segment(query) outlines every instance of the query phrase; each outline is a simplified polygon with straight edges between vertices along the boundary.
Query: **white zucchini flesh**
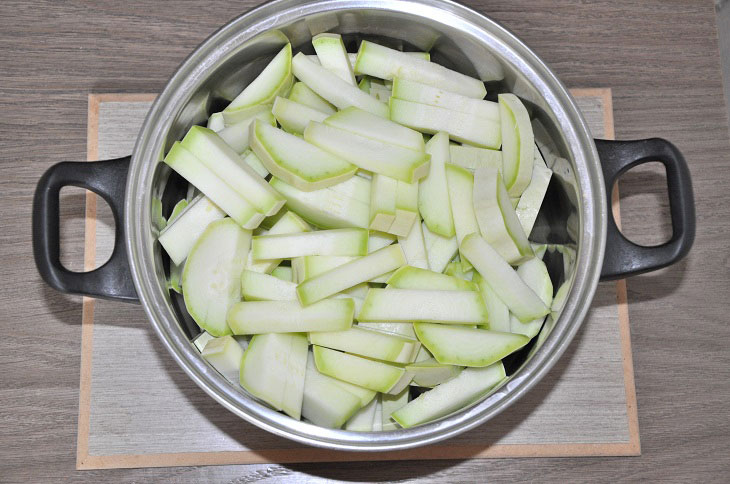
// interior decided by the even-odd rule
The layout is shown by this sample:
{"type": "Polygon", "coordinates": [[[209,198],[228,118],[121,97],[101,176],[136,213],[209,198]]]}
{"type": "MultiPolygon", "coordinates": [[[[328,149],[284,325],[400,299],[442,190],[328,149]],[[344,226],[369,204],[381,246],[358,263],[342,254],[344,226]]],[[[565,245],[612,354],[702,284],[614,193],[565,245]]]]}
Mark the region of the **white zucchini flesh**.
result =
{"type": "Polygon", "coordinates": [[[381,87],[375,85],[370,88],[369,92],[371,96],[372,96],[379,101],[384,103],[388,103],[390,99],[391,95],[391,91],[387,88],[381,87]]]}
{"type": "Polygon", "coordinates": [[[298,270],[300,271],[299,278],[300,283],[324,273],[356,259],[352,256],[304,256],[298,259],[298,270]]]}
{"type": "MultiPolygon", "coordinates": [[[[239,109],[232,111],[222,111],[225,127],[231,127],[241,123],[245,123],[258,116],[266,120],[270,120],[272,116],[271,114],[272,104],[260,104],[251,107],[239,109]]],[[[215,132],[219,133],[223,130],[215,132]]]]}
{"type": "Polygon", "coordinates": [[[256,120],[251,126],[251,145],[252,149],[270,173],[301,190],[308,191],[319,190],[343,182],[355,175],[357,167],[342,159],[329,153],[314,145],[296,136],[256,120]]]}
{"type": "Polygon", "coordinates": [[[396,179],[376,173],[372,177],[371,187],[370,222],[369,226],[371,230],[375,230],[385,232],[389,230],[395,219],[396,203],[398,183],[396,179]]]}
{"type": "Polygon", "coordinates": [[[407,264],[410,266],[423,269],[429,269],[428,258],[426,251],[425,243],[421,224],[417,221],[413,225],[408,235],[404,237],[398,235],[398,241],[405,255],[407,264]]]}
{"type": "Polygon", "coordinates": [[[473,200],[474,178],[472,174],[467,170],[452,164],[446,164],[446,176],[449,192],[450,201],[454,222],[457,241],[460,245],[466,236],[472,233],[479,233],[479,227],[475,212],[473,200]]]}
{"type": "Polygon", "coordinates": [[[340,78],[353,86],[357,85],[351,64],[340,34],[325,33],[313,36],[312,43],[321,66],[331,71],[340,78]]]}
{"type": "Polygon", "coordinates": [[[416,340],[355,326],[345,331],[311,333],[309,339],[312,344],[361,356],[397,363],[410,363],[421,344],[416,340]]]}
{"type": "Polygon", "coordinates": [[[334,382],[339,386],[348,392],[360,399],[360,407],[365,406],[371,402],[371,401],[376,399],[377,392],[339,379],[334,379],[334,382]]]}
{"type": "Polygon", "coordinates": [[[504,367],[500,361],[487,367],[481,368],[467,368],[454,378],[423,394],[392,414],[392,418],[403,427],[407,428],[438,419],[474,402],[485,395],[493,388],[506,378],[504,367]]]}
{"type": "Polygon", "coordinates": [[[535,145],[531,122],[526,109],[520,100],[513,94],[500,94],[499,99],[501,122],[503,134],[503,144],[502,148],[504,181],[510,196],[515,197],[520,196],[530,182],[533,170],[535,145]]]}
{"type": "Polygon", "coordinates": [[[382,418],[382,405],[381,398],[379,397],[375,399],[377,403],[376,404],[374,419],[372,423],[372,431],[383,431],[382,418]]]}
{"type": "Polygon", "coordinates": [[[414,323],[414,329],[420,341],[431,353],[439,363],[459,366],[474,367],[484,367],[499,361],[528,343],[530,338],[521,334],[494,331],[476,328],[425,323],[414,323]]]}
{"type": "Polygon", "coordinates": [[[422,227],[428,260],[430,269],[436,272],[442,272],[458,252],[459,245],[456,235],[449,237],[445,237],[436,233],[431,232],[424,221],[422,227]]]}
{"type": "Polygon", "coordinates": [[[418,209],[426,224],[432,232],[448,238],[455,234],[454,224],[450,202],[445,169],[446,164],[450,161],[448,133],[440,131],[430,139],[426,145],[426,152],[432,157],[428,175],[420,180],[419,186],[418,209]]]}
{"type": "Polygon", "coordinates": [[[314,277],[308,278],[297,286],[296,293],[301,303],[305,306],[370,280],[380,275],[394,270],[404,265],[406,261],[402,250],[399,245],[395,244],[386,247],[365,256],[346,263],[314,277]]]}
{"type": "Polygon", "coordinates": [[[495,168],[483,167],[475,170],[474,181],[473,204],[476,217],[481,233],[485,239],[500,255],[512,265],[516,265],[526,259],[534,256],[531,246],[515,212],[499,171],[495,168]]]}
{"type": "Polygon", "coordinates": [[[499,121],[499,108],[498,103],[469,97],[410,80],[397,77],[393,79],[392,96],[399,99],[424,104],[441,107],[487,119],[499,121]]]}
{"type": "Polygon", "coordinates": [[[293,277],[292,268],[288,266],[278,266],[271,271],[271,275],[283,281],[289,282],[293,282],[293,277]]]}
{"type": "MultiPolygon", "coordinates": [[[[546,265],[542,260],[535,258],[528,261],[520,265],[517,269],[517,273],[521,278],[540,298],[544,302],[546,306],[550,307],[553,299],[553,286],[546,265]]],[[[539,332],[545,318],[540,317],[525,323],[520,322],[517,318],[512,316],[510,326],[510,332],[522,334],[530,338],[534,337],[539,332]]]]}
{"type": "MultiPolygon", "coordinates": [[[[250,142],[250,124],[257,119],[269,125],[276,126],[276,120],[266,105],[266,109],[254,115],[241,121],[226,127],[216,133],[237,153],[242,154],[248,149],[250,142]]],[[[256,170],[259,175],[260,172],[256,170]]]]}
{"type": "MultiPolygon", "coordinates": [[[[206,331],[203,330],[193,341],[193,343],[198,350],[202,353],[207,343],[216,338],[206,331]]],[[[413,337],[415,338],[415,333],[413,337]]]]}
{"type": "Polygon", "coordinates": [[[361,407],[361,400],[356,396],[350,393],[337,383],[335,379],[322,374],[317,370],[311,353],[309,353],[306,366],[302,407],[302,416],[316,425],[329,428],[339,428],[355,414],[361,407]]]}
{"type": "MultiPolygon", "coordinates": [[[[416,131],[384,118],[355,107],[350,107],[326,118],[323,122],[330,126],[341,129],[378,141],[403,147],[416,151],[425,152],[425,146],[422,134],[416,131]]],[[[315,119],[312,121],[321,121],[315,119]]]]}
{"type": "MultiPolygon", "coordinates": [[[[428,61],[430,61],[430,52],[418,52],[410,51],[408,52],[403,52],[404,54],[428,61]]],[[[349,62],[350,60],[350,65],[354,67],[357,57],[357,53],[348,53],[347,55],[349,62]]],[[[314,62],[319,62],[317,55],[307,55],[308,59],[314,62]]],[[[367,75],[362,77],[367,78],[367,75]]]]}
{"type": "Polygon", "coordinates": [[[195,156],[178,142],[175,142],[163,161],[204,194],[243,228],[252,229],[258,227],[265,216],[257,211],[255,207],[214,173],[195,156]]]}
{"type": "Polygon", "coordinates": [[[225,127],[225,123],[223,113],[219,112],[211,114],[207,122],[206,127],[214,131],[218,132],[225,127]]]}
{"type": "Polygon", "coordinates": [[[373,398],[367,405],[363,407],[350,418],[345,424],[344,429],[349,431],[368,432],[372,430],[373,421],[378,402],[378,398],[373,398]]]}
{"type": "Polygon", "coordinates": [[[488,167],[495,168],[502,171],[502,152],[496,150],[464,145],[450,145],[449,148],[451,163],[466,169],[473,173],[477,168],[488,167]]]}
{"type": "Polygon", "coordinates": [[[389,111],[391,120],[421,132],[433,134],[443,130],[448,133],[452,140],[472,144],[482,148],[499,149],[502,142],[500,122],[440,107],[408,101],[392,97],[389,101],[389,111]]]}
{"type": "Polygon", "coordinates": [[[408,403],[410,395],[410,389],[407,387],[400,392],[394,395],[386,394],[381,395],[382,412],[381,419],[383,426],[383,430],[394,430],[401,427],[391,420],[392,413],[403,407],[408,403]]]}
{"type": "Polygon", "coordinates": [[[370,288],[358,318],[367,321],[402,321],[406,322],[419,321],[458,324],[486,324],[488,320],[486,309],[479,293],[470,291],[423,290],[401,289],[382,289],[370,288]]]}
{"type": "Polygon", "coordinates": [[[412,183],[408,183],[398,180],[397,186],[396,203],[395,210],[396,208],[395,218],[388,232],[403,237],[408,235],[416,221],[420,221],[420,217],[418,211],[418,193],[419,185],[418,181],[412,183]]]}
{"type": "Polygon", "coordinates": [[[297,297],[296,290],[297,285],[292,282],[288,282],[268,274],[248,270],[244,270],[241,275],[241,293],[244,299],[249,301],[268,300],[276,300],[285,301],[296,300],[297,297]]]}
{"type": "Polygon", "coordinates": [[[337,111],[335,107],[317,94],[302,82],[296,82],[293,86],[289,95],[288,99],[303,105],[305,105],[328,115],[334,114],[337,111]]]}
{"type": "Polygon", "coordinates": [[[542,260],[544,259],[544,256],[547,250],[548,246],[547,244],[543,244],[531,243],[532,248],[534,253],[536,257],[542,260]]]}
{"type": "Polygon", "coordinates": [[[207,342],[201,354],[203,358],[228,380],[235,383],[239,381],[240,368],[244,352],[243,348],[239,344],[231,334],[217,338],[215,338],[207,342]]]}
{"type": "Polygon", "coordinates": [[[398,382],[405,372],[403,368],[389,364],[364,358],[319,346],[313,344],[313,355],[318,370],[324,374],[377,392],[388,393],[398,382]]]}
{"type": "Polygon", "coordinates": [[[256,155],[253,151],[248,150],[242,154],[243,161],[247,164],[257,173],[261,176],[265,178],[270,174],[259,158],[256,155]]]}
{"type": "Polygon", "coordinates": [[[530,183],[522,194],[516,207],[515,211],[525,234],[530,234],[538,215],[541,206],[548,188],[550,180],[553,172],[542,164],[534,163],[532,177],[530,183]]]}
{"type": "Polygon", "coordinates": [[[267,259],[281,259],[312,255],[357,256],[367,255],[368,237],[368,231],[360,228],[352,228],[348,229],[335,229],[289,234],[266,235],[253,237],[252,246],[252,256],[254,260],[267,259]]]}
{"type": "Polygon", "coordinates": [[[291,334],[272,334],[257,335],[252,338],[242,360],[240,372],[240,383],[243,388],[256,397],[264,401],[277,410],[282,410],[288,415],[298,420],[301,418],[304,393],[308,348],[308,343],[305,335],[291,334]]]}
{"type": "Polygon", "coordinates": [[[490,287],[509,308],[512,313],[522,322],[527,322],[545,315],[549,313],[549,309],[535,293],[524,282],[510,265],[478,234],[471,234],[464,239],[461,245],[461,252],[471,263],[490,287]]]}
{"type": "Polygon", "coordinates": [[[556,293],[553,299],[551,306],[551,316],[553,320],[557,321],[569,294],[572,284],[572,280],[566,280],[561,284],[556,293]]]}
{"type": "Polygon", "coordinates": [[[328,116],[327,114],[308,106],[286,98],[277,97],[274,102],[272,109],[272,113],[284,130],[302,135],[309,122],[313,121],[320,122],[324,121],[328,116]]]}
{"type": "Polygon", "coordinates": [[[364,74],[383,79],[391,80],[398,77],[418,82],[477,99],[482,99],[487,94],[483,82],[439,65],[369,41],[363,41],[360,46],[354,68],[355,74],[364,74]]]}
{"type": "Polygon", "coordinates": [[[244,163],[240,156],[218,136],[215,132],[199,126],[192,126],[180,144],[186,148],[214,173],[232,187],[261,213],[268,216],[277,213],[284,204],[286,199],[269,186],[264,178],[254,171],[251,167],[244,163]]]}
{"type": "MultiPolygon", "coordinates": [[[[416,354],[415,362],[422,362],[431,359],[433,359],[433,357],[427,349],[423,346],[422,345],[419,349],[417,356],[416,354]]],[[[415,330],[414,333],[415,335],[415,330]]]]}
{"type": "Polygon", "coordinates": [[[395,235],[383,232],[372,231],[369,233],[368,248],[368,252],[370,253],[392,244],[398,239],[395,235]]]}
{"type": "Polygon", "coordinates": [[[181,265],[187,257],[195,242],[209,224],[214,221],[224,218],[226,214],[208,198],[200,194],[176,217],[163,230],[157,239],[170,257],[171,261],[176,265],[181,265]]]}
{"type": "Polygon", "coordinates": [[[256,105],[270,103],[285,88],[288,82],[291,82],[292,60],[292,55],[291,44],[286,44],[262,71],[224,110],[229,112],[250,107],[256,105]]]}
{"type": "Polygon", "coordinates": [[[351,106],[355,106],[382,117],[388,117],[388,106],[362,91],[358,87],[340,79],[337,75],[323,67],[312,62],[302,53],[298,53],[292,60],[292,70],[295,76],[317,94],[341,110],[351,106]]]}
{"type": "Polygon", "coordinates": [[[479,273],[474,276],[474,281],[478,286],[480,292],[484,300],[489,316],[489,323],[483,327],[490,330],[496,331],[507,332],[511,331],[511,325],[509,309],[485,281],[479,273]]]}
{"type": "Polygon", "coordinates": [[[414,375],[412,384],[422,387],[432,388],[457,376],[462,371],[463,367],[452,365],[445,365],[438,363],[433,357],[428,359],[407,365],[406,366],[406,371],[410,372],[414,375]]]}
{"type": "Polygon", "coordinates": [[[355,165],[364,170],[385,175],[410,183],[426,176],[429,170],[429,156],[424,152],[413,150],[396,145],[386,144],[367,137],[321,123],[310,122],[304,133],[305,140],[355,165]]]}
{"type": "Polygon", "coordinates": [[[388,279],[387,284],[393,288],[406,289],[441,290],[473,291],[477,289],[473,283],[453,276],[415,267],[409,265],[400,268],[388,279]]]}
{"type": "Polygon", "coordinates": [[[410,339],[417,339],[413,328],[412,323],[406,322],[369,322],[361,321],[356,325],[369,329],[392,334],[404,336],[410,339]]]}
{"type": "Polygon", "coordinates": [[[226,218],[210,223],[193,246],[187,259],[183,273],[183,294],[186,307],[189,313],[199,326],[214,336],[223,336],[232,332],[226,323],[226,314],[230,306],[240,299],[240,275],[243,270],[250,246],[251,232],[240,227],[232,219],[226,218]]]}
{"type": "MultiPolygon", "coordinates": [[[[268,235],[289,234],[307,232],[311,231],[311,226],[295,213],[288,211],[275,223],[267,233],[268,235]]],[[[281,263],[283,259],[274,259],[254,261],[253,255],[250,251],[249,253],[246,265],[246,269],[257,272],[264,273],[269,273],[281,263]]]]}
{"type": "Polygon", "coordinates": [[[286,198],[288,208],[296,213],[309,222],[319,227],[328,229],[354,227],[369,228],[370,196],[371,182],[359,176],[354,176],[346,181],[324,189],[307,192],[301,190],[275,177],[270,180],[270,185],[286,198]],[[363,188],[365,192],[364,197],[359,196],[363,188]]]}
{"type": "Polygon", "coordinates": [[[349,298],[340,298],[320,301],[304,308],[296,301],[246,301],[233,304],[228,312],[227,320],[229,326],[233,333],[239,335],[250,334],[328,331],[338,331],[345,330],[351,327],[355,308],[353,300],[349,298]]]}

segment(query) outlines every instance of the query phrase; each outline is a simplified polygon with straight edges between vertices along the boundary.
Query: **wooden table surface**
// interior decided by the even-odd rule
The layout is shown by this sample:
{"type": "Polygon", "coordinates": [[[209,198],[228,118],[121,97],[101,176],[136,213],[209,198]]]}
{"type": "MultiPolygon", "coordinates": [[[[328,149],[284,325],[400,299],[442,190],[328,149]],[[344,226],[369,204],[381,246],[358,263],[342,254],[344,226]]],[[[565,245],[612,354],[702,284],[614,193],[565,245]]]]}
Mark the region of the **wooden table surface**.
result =
{"type": "MultiPolygon", "coordinates": [[[[32,192],[39,177],[53,162],[85,159],[87,96],[90,92],[158,92],[181,60],[216,28],[258,1],[21,1],[3,0],[0,4],[0,252],[0,301],[3,336],[0,341],[0,482],[97,481],[253,482],[289,478],[298,482],[322,477],[347,480],[405,480],[418,477],[440,482],[491,480],[605,481],[650,479],[654,481],[722,481],[730,474],[730,317],[727,310],[730,297],[730,194],[730,148],[720,73],[713,2],[709,1],[474,1],[466,2],[506,25],[546,60],[569,87],[612,87],[617,138],[666,137],[685,153],[694,179],[698,225],[695,246],[689,257],[673,267],[627,282],[642,449],[642,457],[329,464],[232,466],[226,467],[75,471],[81,312],[80,298],[62,295],[43,285],[32,260],[30,223],[32,192]]],[[[633,171],[622,184],[624,230],[639,242],[661,242],[668,234],[666,195],[660,171],[650,168],[633,171]]],[[[83,197],[73,197],[64,211],[81,211],[83,197]]],[[[66,253],[78,252],[79,247],[64,247],[66,253]]]]}

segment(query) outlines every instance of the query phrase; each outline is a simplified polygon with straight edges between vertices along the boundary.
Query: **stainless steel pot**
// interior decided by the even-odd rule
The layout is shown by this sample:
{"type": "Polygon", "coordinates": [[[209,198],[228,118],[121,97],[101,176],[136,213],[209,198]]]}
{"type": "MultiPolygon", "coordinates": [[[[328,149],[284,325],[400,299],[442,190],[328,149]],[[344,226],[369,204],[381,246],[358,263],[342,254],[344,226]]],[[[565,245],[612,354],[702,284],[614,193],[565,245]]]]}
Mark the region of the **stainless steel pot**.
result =
{"type": "Polygon", "coordinates": [[[669,142],[658,139],[622,142],[594,141],[572,97],[550,69],[523,43],[503,27],[475,11],[447,0],[398,1],[394,0],[277,0],[252,10],[229,23],[202,43],[181,65],[153,105],[142,127],[132,157],[93,163],[61,163],[53,167],[40,179],[33,206],[34,253],[39,271],[48,284],[64,292],[141,302],[154,328],[170,355],[202,389],[231,411],[269,432],[311,445],[340,450],[379,451],[411,448],[447,439],[483,423],[504,410],[540,380],[567,348],[582,322],[600,278],[619,278],[672,264],[686,254],[694,239],[694,207],[689,173],[682,156],[669,142]],[[166,290],[166,257],[156,242],[152,198],[161,196],[165,210],[185,194],[180,180],[161,160],[166,150],[194,124],[203,122],[210,113],[219,110],[251,80],[288,39],[295,50],[311,51],[310,37],[324,31],[340,32],[351,49],[364,37],[401,48],[431,51],[433,60],[485,81],[490,95],[507,91],[518,94],[532,112],[537,140],[544,155],[556,173],[533,235],[547,242],[564,244],[576,250],[572,264],[548,264],[555,281],[572,280],[569,296],[558,318],[536,345],[510,361],[510,379],[479,402],[432,423],[409,429],[375,433],[359,433],[328,429],[292,419],[256,401],[241,388],[233,386],[204,361],[190,341],[196,330],[179,301],[166,290]],[[609,191],[620,174],[639,163],[659,160],[666,166],[674,234],[669,242],[657,247],[639,247],[621,236],[608,209],[609,191]],[[116,245],[108,264],[88,273],[73,273],[63,268],[59,260],[58,193],[67,184],[94,190],[111,205],[116,221],[116,245]]]}

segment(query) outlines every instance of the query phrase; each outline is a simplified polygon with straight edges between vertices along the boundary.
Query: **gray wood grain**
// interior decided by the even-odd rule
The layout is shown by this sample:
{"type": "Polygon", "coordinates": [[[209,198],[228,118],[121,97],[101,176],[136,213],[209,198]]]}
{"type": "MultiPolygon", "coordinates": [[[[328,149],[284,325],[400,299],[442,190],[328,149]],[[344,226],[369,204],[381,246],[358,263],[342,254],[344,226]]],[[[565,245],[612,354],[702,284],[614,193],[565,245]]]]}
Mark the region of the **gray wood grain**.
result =
{"type": "MultiPolygon", "coordinates": [[[[560,0],[466,2],[507,26],[543,57],[569,87],[613,87],[617,138],[664,137],[673,141],[686,155],[693,176],[698,216],[698,232],[694,250],[684,262],[655,274],[633,278],[628,282],[638,403],[643,455],[638,458],[600,458],[405,462],[376,466],[368,463],[235,466],[78,472],[74,471],[79,367],[80,298],[61,295],[46,287],[36,273],[30,252],[31,234],[29,223],[33,189],[40,174],[54,162],[86,158],[86,97],[89,92],[157,92],[190,50],[222,24],[257,2],[168,1],[5,1],[0,4],[0,108],[3,113],[0,142],[0,224],[0,256],[3,260],[0,299],[4,336],[0,341],[0,400],[0,474],[6,482],[82,481],[154,482],[275,482],[287,475],[292,481],[313,482],[318,477],[348,480],[404,480],[420,477],[439,482],[468,482],[482,477],[497,481],[539,479],[545,481],[723,481],[730,471],[729,371],[727,296],[730,292],[728,164],[728,126],[724,108],[712,1],[670,0],[583,2],[560,0]]],[[[635,196],[622,205],[624,225],[633,236],[652,236],[659,218],[647,202],[635,196]]],[[[664,187],[654,175],[627,179],[622,186],[624,195],[650,189],[660,194],[664,187]]],[[[82,213],[84,200],[79,196],[72,208],[82,213]]]]}

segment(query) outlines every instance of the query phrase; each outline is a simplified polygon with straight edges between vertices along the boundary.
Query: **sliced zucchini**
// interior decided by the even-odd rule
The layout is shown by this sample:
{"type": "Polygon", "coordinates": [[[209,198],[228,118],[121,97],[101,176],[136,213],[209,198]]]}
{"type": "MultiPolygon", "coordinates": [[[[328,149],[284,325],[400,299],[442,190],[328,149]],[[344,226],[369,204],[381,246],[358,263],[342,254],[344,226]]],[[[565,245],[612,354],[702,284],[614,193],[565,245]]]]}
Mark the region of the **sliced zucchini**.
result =
{"type": "Polygon", "coordinates": [[[278,266],[271,271],[271,275],[283,281],[289,282],[293,282],[293,277],[292,268],[289,266],[278,266]]]}
{"type": "Polygon", "coordinates": [[[268,105],[262,106],[264,110],[258,112],[249,117],[230,125],[216,132],[236,153],[242,154],[248,149],[250,138],[250,131],[249,127],[254,120],[258,120],[272,126],[276,126],[276,121],[268,105]]]}
{"type": "MultiPolygon", "coordinates": [[[[202,353],[207,343],[216,338],[211,335],[206,331],[203,330],[193,341],[193,343],[198,350],[202,353]]],[[[413,337],[415,338],[415,333],[413,337]]]]}
{"type": "MultiPolygon", "coordinates": [[[[311,231],[311,226],[295,213],[288,211],[275,223],[267,233],[268,235],[289,234],[307,232],[311,231]]],[[[269,273],[281,263],[282,259],[274,259],[254,261],[252,253],[249,253],[246,266],[246,269],[257,272],[264,273],[269,273]]]]}
{"type": "Polygon", "coordinates": [[[418,211],[418,191],[419,185],[418,181],[409,184],[398,179],[395,210],[395,218],[388,232],[403,237],[408,235],[416,221],[420,221],[420,217],[418,211]]]}
{"type": "Polygon", "coordinates": [[[450,291],[474,291],[476,288],[472,282],[448,275],[410,266],[410,265],[399,268],[388,280],[387,283],[394,288],[403,289],[414,289],[450,291]]]}
{"type": "Polygon", "coordinates": [[[502,148],[504,181],[510,196],[519,197],[529,184],[532,176],[534,161],[534,151],[535,147],[532,127],[528,112],[520,100],[513,94],[500,94],[499,99],[501,123],[503,134],[503,144],[502,148]]]}
{"type": "Polygon", "coordinates": [[[222,336],[232,333],[226,322],[226,314],[230,306],[240,299],[240,275],[243,270],[250,246],[251,232],[240,227],[232,219],[227,218],[210,223],[191,249],[183,273],[183,292],[185,304],[188,312],[200,327],[214,336],[222,336]]]}
{"type": "Polygon", "coordinates": [[[391,414],[404,406],[408,403],[410,395],[410,389],[406,387],[398,393],[393,395],[385,394],[381,395],[382,412],[381,417],[383,431],[394,430],[401,427],[391,420],[391,414]]]}
{"type": "MultiPolygon", "coordinates": [[[[259,158],[256,155],[253,151],[248,150],[242,154],[243,160],[248,165],[257,173],[261,176],[265,178],[270,174],[259,158]]],[[[276,215],[283,212],[279,211],[276,215]]]]}
{"type": "Polygon", "coordinates": [[[391,120],[421,132],[432,134],[442,131],[447,132],[451,139],[484,148],[499,149],[502,142],[500,122],[436,106],[408,101],[392,97],[389,101],[389,111],[391,120]]]}
{"type": "Polygon", "coordinates": [[[297,301],[247,301],[234,304],[228,312],[227,321],[229,326],[233,333],[238,335],[268,333],[279,333],[329,331],[341,331],[351,327],[355,308],[353,300],[349,298],[337,298],[324,300],[303,308],[297,301]]]}
{"type": "Polygon", "coordinates": [[[384,232],[388,232],[395,218],[398,181],[391,177],[375,173],[372,178],[371,188],[370,221],[370,229],[384,232]]]}
{"type": "Polygon", "coordinates": [[[354,68],[355,74],[364,74],[383,79],[392,80],[397,77],[418,82],[477,99],[483,99],[486,94],[486,90],[482,81],[467,76],[426,60],[368,41],[362,41],[359,49],[354,68]]]}
{"type": "Polygon", "coordinates": [[[312,44],[316,52],[321,66],[331,71],[341,79],[354,86],[357,85],[349,59],[344,44],[340,35],[332,33],[322,33],[312,37],[312,44]]]}
{"type": "Polygon", "coordinates": [[[368,248],[368,252],[371,253],[382,248],[392,244],[398,239],[395,235],[383,232],[371,231],[369,234],[368,248]]]}
{"type": "Polygon", "coordinates": [[[313,344],[313,354],[317,369],[323,374],[378,392],[388,393],[398,382],[405,372],[403,368],[389,364],[352,355],[319,346],[313,344]]]}
{"type": "Polygon", "coordinates": [[[225,109],[224,112],[229,112],[248,108],[257,105],[271,103],[276,96],[291,87],[292,59],[292,55],[291,44],[287,44],[281,50],[261,72],[225,109]]]}
{"type": "Polygon", "coordinates": [[[411,339],[417,339],[411,322],[368,322],[362,321],[358,322],[358,326],[365,328],[387,333],[404,336],[411,339]]]}
{"type": "Polygon", "coordinates": [[[158,237],[160,243],[170,257],[171,261],[176,265],[182,264],[196,241],[210,223],[225,217],[225,213],[209,199],[203,195],[199,195],[176,217],[165,227],[158,237]]]}
{"type": "Polygon", "coordinates": [[[223,115],[220,111],[215,113],[212,113],[208,119],[206,126],[210,129],[214,131],[218,132],[224,128],[225,124],[223,115]]]}
{"type": "Polygon", "coordinates": [[[359,315],[360,319],[366,321],[401,321],[405,322],[420,321],[460,324],[486,324],[488,320],[486,309],[479,293],[471,291],[422,290],[402,289],[381,289],[371,288],[369,291],[359,315]]]}
{"type": "Polygon", "coordinates": [[[288,99],[298,103],[312,108],[322,112],[328,115],[334,114],[337,111],[335,107],[317,94],[302,82],[296,82],[293,86],[289,95],[288,99]]]}
{"type": "Polygon", "coordinates": [[[296,300],[296,284],[292,282],[288,282],[267,274],[248,270],[244,270],[241,275],[241,292],[244,299],[249,301],[270,300],[289,301],[296,300]]]}
{"type": "Polygon", "coordinates": [[[300,283],[329,271],[346,263],[353,261],[357,257],[349,256],[305,256],[298,258],[298,263],[299,281],[300,283]]]}
{"type": "Polygon", "coordinates": [[[449,148],[451,163],[466,169],[473,173],[477,168],[488,167],[495,168],[502,171],[502,152],[492,149],[488,149],[465,145],[459,145],[451,144],[449,148]]]}
{"type": "Polygon", "coordinates": [[[312,344],[353,354],[380,360],[398,363],[410,363],[421,345],[417,340],[360,327],[354,325],[351,329],[344,331],[311,333],[309,339],[312,344]]]}
{"type": "Polygon", "coordinates": [[[447,237],[431,232],[424,221],[422,227],[428,258],[429,268],[436,272],[442,272],[447,266],[449,262],[457,254],[459,246],[456,235],[451,237],[447,237]]]}
{"type": "Polygon", "coordinates": [[[350,418],[345,425],[344,429],[349,431],[368,432],[372,430],[373,421],[378,403],[378,399],[374,397],[367,405],[363,407],[350,418]]]}
{"type": "MultiPolygon", "coordinates": [[[[374,140],[399,146],[421,152],[425,152],[425,145],[421,133],[379,116],[355,107],[349,107],[325,119],[324,124],[351,132],[374,140]]],[[[312,119],[319,122],[320,120],[312,119]]]]}
{"type": "Polygon", "coordinates": [[[367,255],[368,239],[368,233],[367,229],[351,228],[349,229],[335,229],[301,233],[254,236],[252,243],[252,256],[254,260],[267,259],[280,259],[311,255],[358,256],[367,255]]]}
{"type": "Polygon", "coordinates": [[[286,98],[277,97],[274,102],[272,109],[273,115],[282,127],[285,130],[292,133],[303,134],[304,130],[310,121],[323,122],[328,116],[327,114],[308,106],[286,98]]]}
{"type": "Polygon", "coordinates": [[[396,76],[393,80],[392,96],[399,99],[424,104],[441,107],[487,119],[499,121],[499,107],[497,103],[471,97],[467,97],[459,94],[396,76]]]}
{"type": "Polygon", "coordinates": [[[228,380],[232,382],[238,382],[239,378],[240,368],[244,351],[237,341],[230,334],[219,338],[215,338],[207,342],[201,354],[205,360],[209,363],[228,380]]]}
{"type": "MultiPolygon", "coordinates": [[[[542,260],[535,258],[528,261],[520,265],[517,269],[517,273],[521,278],[540,298],[544,302],[546,306],[550,307],[553,300],[553,286],[546,265],[542,260]]],[[[530,338],[534,337],[540,330],[543,324],[545,317],[540,317],[526,323],[520,322],[517,318],[513,316],[510,321],[510,332],[522,334],[530,338]]]]}
{"type": "Polygon", "coordinates": [[[473,200],[474,178],[472,174],[467,170],[452,164],[446,164],[446,176],[449,192],[450,201],[454,222],[457,241],[459,246],[466,236],[472,233],[479,233],[479,227],[475,212],[473,200]]]}
{"type": "Polygon", "coordinates": [[[317,370],[311,353],[309,353],[306,366],[302,407],[302,416],[316,425],[329,428],[339,428],[355,414],[361,407],[361,399],[347,391],[341,386],[337,384],[337,380],[322,374],[317,370]]]}
{"type": "Polygon", "coordinates": [[[430,358],[414,363],[409,364],[405,367],[407,371],[413,373],[413,384],[421,387],[432,388],[453,378],[459,375],[463,368],[460,366],[439,364],[435,358],[430,358]]]}
{"type": "Polygon", "coordinates": [[[448,134],[442,131],[432,137],[426,145],[426,152],[431,155],[430,173],[420,181],[418,204],[419,211],[430,231],[445,237],[452,237],[455,233],[454,224],[450,202],[445,170],[445,165],[450,161],[448,134]]]}
{"type": "Polygon", "coordinates": [[[477,284],[480,292],[484,300],[489,316],[489,323],[483,327],[490,330],[496,331],[507,332],[511,331],[511,326],[509,309],[502,301],[486,282],[479,273],[475,274],[473,282],[477,284]]]}
{"type": "Polygon", "coordinates": [[[428,260],[421,223],[415,222],[407,237],[398,236],[398,241],[405,255],[407,263],[410,266],[425,269],[429,269],[428,260]]]}
{"type": "Polygon", "coordinates": [[[529,236],[536,220],[543,200],[547,191],[552,174],[552,171],[540,163],[535,163],[533,167],[533,171],[530,183],[522,194],[516,207],[515,211],[525,234],[529,236]]]}

